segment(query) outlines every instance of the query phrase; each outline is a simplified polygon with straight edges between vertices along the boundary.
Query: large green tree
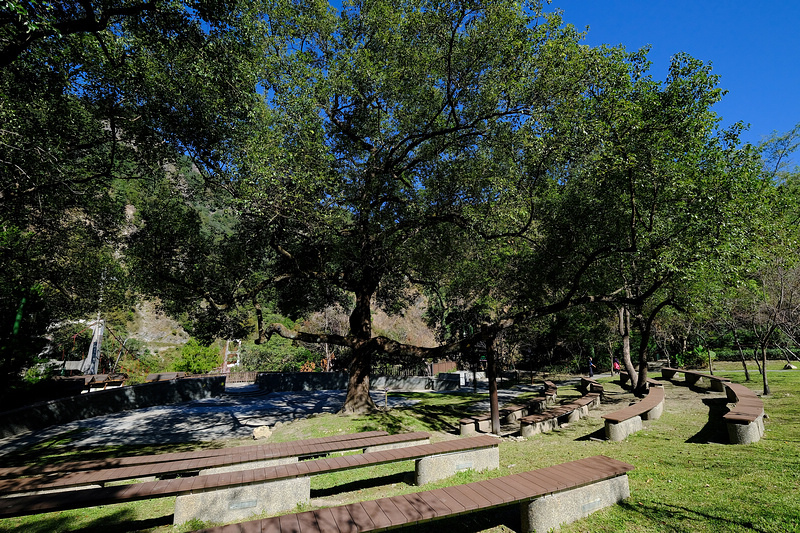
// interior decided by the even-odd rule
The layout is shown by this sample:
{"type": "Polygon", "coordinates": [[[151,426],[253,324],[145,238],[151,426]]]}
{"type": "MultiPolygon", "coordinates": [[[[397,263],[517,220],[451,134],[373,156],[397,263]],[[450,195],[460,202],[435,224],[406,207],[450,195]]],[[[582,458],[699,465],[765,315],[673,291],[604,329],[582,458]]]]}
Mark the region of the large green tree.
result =
{"type": "Polygon", "coordinates": [[[546,159],[549,146],[535,146],[559,105],[578,98],[589,74],[581,62],[585,50],[577,45],[578,35],[555,16],[544,17],[536,3],[432,2],[414,0],[399,2],[352,2],[335,14],[324,4],[283,5],[269,13],[274,53],[264,75],[275,125],[259,141],[278,138],[278,151],[261,149],[249,175],[241,176],[240,188],[248,213],[257,214],[271,236],[276,268],[306,282],[307,290],[343,291],[353,295],[348,336],[317,336],[288,331],[279,325],[265,327],[263,333],[348,346],[352,351],[346,413],[370,408],[369,373],[375,352],[443,356],[446,350],[431,351],[394,342],[372,334],[371,305],[374,301],[390,304],[410,280],[425,280],[467,240],[493,240],[530,231],[533,221],[530,200],[538,185],[523,172],[532,159],[546,159]]]}
{"type": "Polygon", "coordinates": [[[225,167],[222,147],[233,139],[234,125],[246,117],[255,92],[255,77],[247,66],[259,52],[254,45],[249,3],[232,1],[94,0],[51,2],[6,0],[0,4],[0,206],[0,337],[3,347],[3,376],[19,367],[37,346],[30,340],[41,334],[51,317],[64,318],[82,314],[98,305],[113,306],[125,298],[126,272],[120,262],[120,238],[132,222],[131,191],[144,183],[153,183],[173,173],[174,164],[187,154],[207,177],[217,176],[225,167]]]}
{"type": "MultiPolygon", "coordinates": [[[[683,55],[675,59],[669,79],[662,83],[649,78],[645,51],[630,53],[618,48],[590,48],[556,15],[544,15],[540,3],[391,1],[347,2],[338,13],[321,1],[279,1],[262,7],[265,22],[262,107],[242,122],[240,143],[229,143],[231,180],[219,183],[230,196],[225,201],[236,219],[228,230],[180,251],[163,276],[177,281],[186,276],[215,310],[269,296],[280,302],[282,311],[314,307],[345,295],[351,299],[348,334],[312,334],[258,321],[259,340],[275,334],[300,341],[348,347],[352,353],[345,413],[370,409],[369,372],[376,353],[413,357],[440,357],[485,343],[490,362],[499,332],[528,321],[587,303],[657,310],[675,284],[696,278],[704,255],[726,265],[747,245],[749,237],[736,221],[736,209],[750,209],[761,186],[747,150],[738,149],[735,132],[717,132],[712,105],[722,96],[708,67],[683,55]],[[447,308],[463,316],[480,307],[483,324],[474,324],[470,334],[438,348],[412,347],[372,333],[372,306],[402,307],[403,288],[412,283],[443,287],[447,308]],[[201,253],[203,241],[244,251],[226,272],[222,255],[201,253]]],[[[153,208],[142,226],[169,228],[169,214],[153,208]]],[[[170,257],[168,242],[158,252],[170,257]]],[[[151,263],[155,274],[164,262],[151,263]]]]}

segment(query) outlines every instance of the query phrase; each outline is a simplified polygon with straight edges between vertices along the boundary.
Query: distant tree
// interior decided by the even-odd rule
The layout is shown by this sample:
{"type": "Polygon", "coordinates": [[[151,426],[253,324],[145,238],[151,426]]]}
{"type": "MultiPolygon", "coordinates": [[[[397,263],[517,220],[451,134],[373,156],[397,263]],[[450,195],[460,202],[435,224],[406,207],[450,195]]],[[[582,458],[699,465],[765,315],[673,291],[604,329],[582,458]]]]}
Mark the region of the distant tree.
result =
{"type": "Polygon", "coordinates": [[[220,349],[214,346],[205,346],[201,344],[195,339],[191,339],[181,348],[180,355],[174,362],[173,367],[174,371],[182,371],[197,374],[207,373],[220,367],[222,363],[222,359],[220,349]]]}

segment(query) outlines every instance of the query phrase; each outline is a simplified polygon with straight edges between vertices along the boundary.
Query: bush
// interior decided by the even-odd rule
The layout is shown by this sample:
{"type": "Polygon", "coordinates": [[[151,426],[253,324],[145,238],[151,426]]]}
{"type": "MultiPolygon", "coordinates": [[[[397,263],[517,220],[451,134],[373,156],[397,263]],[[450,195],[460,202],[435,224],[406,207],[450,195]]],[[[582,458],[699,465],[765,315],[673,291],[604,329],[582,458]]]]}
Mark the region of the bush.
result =
{"type": "Polygon", "coordinates": [[[173,364],[173,371],[181,371],[199,374],[203,373],[207,373],[221,366],[222,362],[220,350],[213,346],[202,346],[196,339],[192,338],[183,346],[179,357],[173,364]]]}
{"type": "Polygon", "coordinates": [[[245,371],[289,372],[317,370],[321,355],[314,353],[303,347],[297,346],[290,340],[275,335],[268,343],[258,345],[251,342],[246,342],[242,344],[239,354],[240,368],[245,371]],[[309,363],[314,362],[313,368],[309,363]]]}
{"type": "Polygon", "coordinates": [[[707,366],[709,359],[713,361],[716,359],[716,355],[714,351],[709,350],[698,344],[693,350],[676,354],[675,359],[678,366],[685,368],[695,368],[707,366]]]}

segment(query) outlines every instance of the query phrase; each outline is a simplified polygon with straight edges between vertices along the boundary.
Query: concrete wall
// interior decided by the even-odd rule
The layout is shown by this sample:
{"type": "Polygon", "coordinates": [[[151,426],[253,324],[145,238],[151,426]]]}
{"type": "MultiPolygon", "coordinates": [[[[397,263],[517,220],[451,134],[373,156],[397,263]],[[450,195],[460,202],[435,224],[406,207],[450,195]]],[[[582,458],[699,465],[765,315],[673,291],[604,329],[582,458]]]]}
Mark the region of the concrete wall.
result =
{"type": "MultiPolygon", "coordinates": [[[[349,374],[345,372],[295,372],[293,373],[259,373],[256,379],[256,383],[261,389],[273,392],[314,390],[343,390],[347,389],[349,374]]],[[[376,375],[370,376],[370,390],[408,391],[457,390],[459,386],[458,374],[455,380],[447,380],[423,376],[398,377],[376,375]]],[[[441,374],[438,376],[446,376],[450,374],[441,374]]]]}
{"type": "Polygon", "coordinates": [[[256,384],[262,389],[271,392],[298,391],[321,390],[335,390],[346,389],[349,377],[349,373],[327,372],[291,372],[271,373],[259,373],[256,379],[256,384]]]}
{"type": "Polygon", "coordinates": [[[88,393],[40,403],[10,411],[0,413],[0,438],[15,435],[77,420],[133,409],[176,403],[217,396],[224,392],[225,376],[219,375],[148,383],[88,393]]]}

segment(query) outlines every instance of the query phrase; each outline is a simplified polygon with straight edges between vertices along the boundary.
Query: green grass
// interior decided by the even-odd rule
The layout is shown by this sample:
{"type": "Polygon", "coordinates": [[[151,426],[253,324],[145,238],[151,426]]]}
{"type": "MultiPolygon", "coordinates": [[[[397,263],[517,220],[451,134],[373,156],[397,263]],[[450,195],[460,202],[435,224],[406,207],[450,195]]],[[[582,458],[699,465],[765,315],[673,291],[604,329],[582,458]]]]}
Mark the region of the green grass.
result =
{"type": "MultiPolygon", "coordinates": [[[[500,445],[501,468],[487,473],[463,472],[456,477],[424,487],[425,489],[495,477],[600,454],[631,463],[636,468],[629,474],[631,498],[619,505],[601,510],[582,520],[563,527],[563,532],[795,532],[800,530],[800,371],[769,373],[772,394],[764,399],[767,416],[765,436],[755,445],[727,445],[726,431],[718,416],[725,405],[719,394],[687,389],[678,382],[666,384],[667,399],[663,415],[656,421],[645,422],[645,429],[621,442],[603,441],[601,412],[624,406],[634,397],[606,380],[608,403],[585,419],[558,430],[521,441],[506,439],[500,445]]],[[[421,401],[416,406],[365,416],[347,417],[325,414],[278,427],[271,440],[281,441],[382,428],[391,432],[424,430],[434,433],[434,440],[454,437],[458,420],[480,396],[470,395],[417,393],[404,395],[421,401]]],[[[0,530],[33,532],[70,531],[136,531],[171,532],[173,497],[154,500],[0,521],[0,530]]],[[[319,476],[312,479],[312,498],[324,505],[352,502],[422,490],[410,484],[414,467],[411,461],[319,476]]],[[[456,530],[468,532],[509,532],[518,527],[518,512],[512,508],[424,526],[414,526],[415,533],[456,530]]],[[[740,364],[716,363],[714,373],[740,383],[745,379],[740,364]]],[[[760,393],[760,375],[754,370],[749,387],[760,393]]],[[[29,458],[50,449],[46,446],[23,457],[29,458]]],[[[559,392],[561,397],[577,394],[564,387],[559,392]]],[[[186,531],[202,526],[196,523],[176,530],[186,531]]]]}

